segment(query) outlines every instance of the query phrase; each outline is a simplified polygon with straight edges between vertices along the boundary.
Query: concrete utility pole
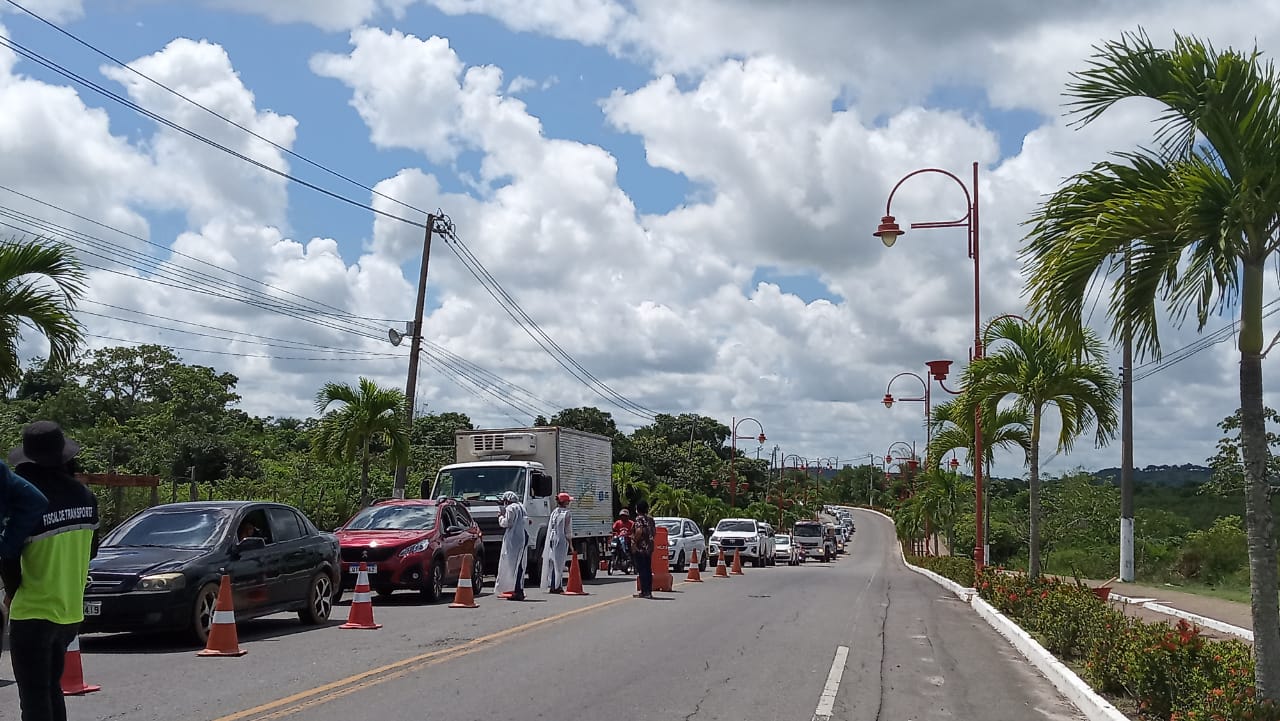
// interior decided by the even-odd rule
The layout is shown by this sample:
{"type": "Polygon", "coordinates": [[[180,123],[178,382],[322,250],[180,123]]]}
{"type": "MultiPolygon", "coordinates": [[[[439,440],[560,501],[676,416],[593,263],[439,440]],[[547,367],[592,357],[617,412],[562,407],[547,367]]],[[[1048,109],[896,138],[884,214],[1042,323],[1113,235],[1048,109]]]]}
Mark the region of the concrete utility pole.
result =
{"type": "MultiPolygon", "coordinates": [[[[1132,330],[1130,322],[1125,320],[1122,331],[1123,337],[1121,431],[1121,468],[1120,571],[1119,575],[1122,582],[1131,582],[1135,580],[1134,545],[1133,451],[1132,330]]],[[[1126,249],[1124,264],[1124,283],[1128,286],[1130,275],[1130,251],[1126,249]]]]}
{"type": "MultiPolygon", "coordinates": [[[[412,329],[406,388],[406,432],[411,431],[413,422],[418,371],[422,337],[422,330],[428,272],[432,237],[435,225],[440,218],[431,213],[427,218],[418,285],[414,321],[412,329]]],[[[408,469],[407,460],[397,464],[392,497],[399,499],[405,498],[408,469]]]]}
{"type": "Polygon", "coordinates": [[[195,476],[196,467],[194,465],[189,467],[189,497],[191,502],[199,501],[199,491],[195,476]]]}

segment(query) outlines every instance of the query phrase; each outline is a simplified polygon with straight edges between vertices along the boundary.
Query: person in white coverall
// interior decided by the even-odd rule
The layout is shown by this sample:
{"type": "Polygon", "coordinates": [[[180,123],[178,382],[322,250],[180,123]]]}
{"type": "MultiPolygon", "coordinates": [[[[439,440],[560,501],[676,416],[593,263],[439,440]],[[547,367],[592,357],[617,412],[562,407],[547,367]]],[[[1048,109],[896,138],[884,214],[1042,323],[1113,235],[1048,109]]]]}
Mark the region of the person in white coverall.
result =
{"type": "Polygon", "coordinates": [[[523,506],[514,492],[508,491],[502,495],[502,508],[499,518],[499,525],[505,529],[495,584],[495,594],[511,593],[510,600],[521,601],[525,600],[524,587],[525,565],[528,545],[527,516],[523,506]]]}
{"type": "Polygon", "coordinates": [[[543,583],[550,593],[564,593],[564,571],[572,533],[571,518],[569,507],[573,499],[569,494],[561,492],[557,497],[558,507],[551,512],[543,555],[543,583]]]}

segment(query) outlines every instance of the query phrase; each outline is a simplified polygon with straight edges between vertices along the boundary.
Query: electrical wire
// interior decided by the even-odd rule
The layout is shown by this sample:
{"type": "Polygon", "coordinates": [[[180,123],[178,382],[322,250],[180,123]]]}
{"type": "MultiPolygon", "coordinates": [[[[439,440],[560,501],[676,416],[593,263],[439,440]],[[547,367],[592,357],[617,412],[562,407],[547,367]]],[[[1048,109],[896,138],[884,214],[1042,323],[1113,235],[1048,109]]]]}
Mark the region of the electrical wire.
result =
{"type": "MultiPolygon", "coordinates": [[[[460,255],[451,243],[451,248],[468,269],[503,308],[532,338],[568,372],[602,398],[635,415],[652,421],[657,412],[627,398],[589,372],[552,339],[515,301],[453,232],[451,223],[446,234],[464,249],[460,255]]],[[[162,125],[250,164],[339,201],[367,210],[381,216],[425,229],[427,225],[385,211],[309,182],[297,176],[270,166],[180,125],[82,76],[33,50],[7,38],[0,37],[0,45],[79,85],[117,102],[162,125]]],[[[420,212],[425,211],[386,195],[368,186],[269,140],[248,128],[199,103],[130,66],[12,0],[7,0],[11,5],[96,53],[212,115],[314,167],[402,206],[420,212]]]]}
{"type": "MultiPolygon", "coordinates": [[[[204,353],[226,356],[301,361],[384,361],[389,359],[385,357],[308,357],[284,356],[265,354],[255,354],[168,345],[164,347],[187,352],[204,353]]],[[[86,337],[94,338],[138,345],[160,345],[150,341],[123,338],[99,334],[85,333],[86,337]]]]}

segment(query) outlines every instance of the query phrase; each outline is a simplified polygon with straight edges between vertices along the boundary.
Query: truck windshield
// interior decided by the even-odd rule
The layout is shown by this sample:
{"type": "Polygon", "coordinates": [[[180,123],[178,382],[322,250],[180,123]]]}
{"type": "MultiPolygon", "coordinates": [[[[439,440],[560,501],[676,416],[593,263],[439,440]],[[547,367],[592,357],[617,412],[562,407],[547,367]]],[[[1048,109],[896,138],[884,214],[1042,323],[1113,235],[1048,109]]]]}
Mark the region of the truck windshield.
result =
{"type": "Polygon", "coordinates": [[[718,523],[716,531],[733,532],[744,532],[751,533],[757,531],[755,523],[749,520],[723,520],[718,523]]]}
{"type": "Polygon", "coordinates": [[[469,467],[443,470],[439,473],[433,493],[435,497],[445,496],[460,499],[497,502],[505,491],[512,491],[524,499],[524,468],[518,467],[489,466],[491,467],[469,467]]]}
{"type": "Polygon", "coordinates": [[[797,536],[818,537],[822,535],[822,531],[818,526],[808,525],[801,525],[797,524],[793,529],[793,535],[797,536]]]}

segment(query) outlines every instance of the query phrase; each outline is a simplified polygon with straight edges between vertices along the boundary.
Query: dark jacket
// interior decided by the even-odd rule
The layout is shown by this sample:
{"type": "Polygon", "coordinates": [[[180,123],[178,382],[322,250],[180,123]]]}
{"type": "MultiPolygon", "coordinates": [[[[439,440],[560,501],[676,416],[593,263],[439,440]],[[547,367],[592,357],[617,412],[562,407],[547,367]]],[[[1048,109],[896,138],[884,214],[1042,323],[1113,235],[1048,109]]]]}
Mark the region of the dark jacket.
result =
{"type": "Polygon", "coordinates": [[[0,559],[0,572],[7,594],[13,598],[10,613],[11,620],[43,619],[58,624],[79,623],[83,618],[83,594],[88,572],[88,564],[96,548],[96,531],[99,522],[97,502],[93,493],[66,468],[51,468],[22,463],[16,470],[41,492],[48,501],[47,508],[39,517],[27,540],[20,558],[0,559]]]}
{"type": "Polygon", "coordinates": [[[46,496],[27,480],[16,474],[5,464],[0,461],[0,559],[16,559],[20,557],[24,545],[39,521],[48,504],[46,496]]]}

